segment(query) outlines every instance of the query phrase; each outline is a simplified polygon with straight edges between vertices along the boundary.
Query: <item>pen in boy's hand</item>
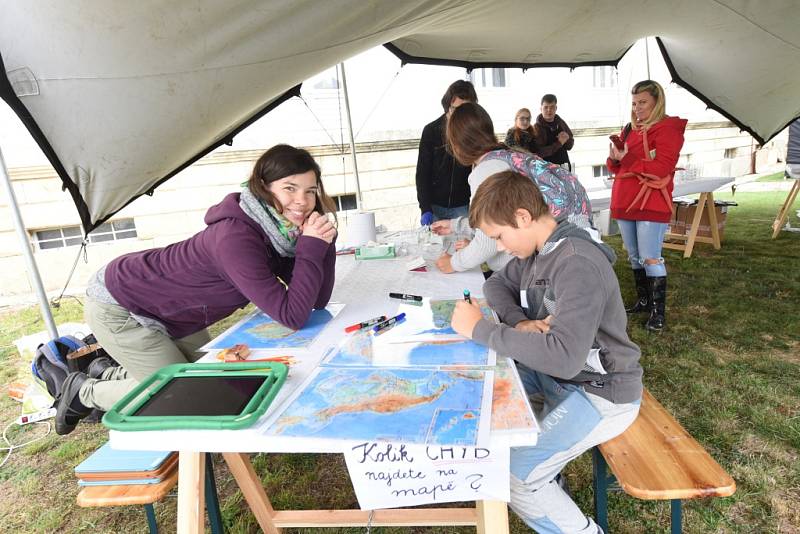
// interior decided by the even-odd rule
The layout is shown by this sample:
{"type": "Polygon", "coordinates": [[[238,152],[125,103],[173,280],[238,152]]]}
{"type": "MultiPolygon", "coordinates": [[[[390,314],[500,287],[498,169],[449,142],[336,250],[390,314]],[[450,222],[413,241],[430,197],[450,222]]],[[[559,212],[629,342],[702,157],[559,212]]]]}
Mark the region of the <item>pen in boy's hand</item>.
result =
{"type": "Polygon", "coordinates": [[[463,291],[463,295],[464,301],[471,304],[471,297],[470,292],[468,289],[464,289],[463,291]]]}

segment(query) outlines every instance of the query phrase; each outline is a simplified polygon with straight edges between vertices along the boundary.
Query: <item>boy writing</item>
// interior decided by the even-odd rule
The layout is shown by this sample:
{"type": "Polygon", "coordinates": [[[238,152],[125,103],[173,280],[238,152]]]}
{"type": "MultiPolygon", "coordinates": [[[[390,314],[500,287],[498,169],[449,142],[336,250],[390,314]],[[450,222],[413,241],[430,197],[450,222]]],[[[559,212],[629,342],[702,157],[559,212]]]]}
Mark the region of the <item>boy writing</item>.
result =
{"type": "Polygon", "coordinates": [[[616,257],[606,245],[594,242],[586,232],[565,221],[557,221],[551,216],[540,191],[530,179],[510,171],[492,175],[478,189],[470,205],[470,225],[497,241],[498,249],[516,257],[484,283],[484,296],[503,322],[497,326],[483,319],[477,302],[458,301],[451,322],[457,332],[514,359],[527,393],[535,400],[542,431],[536,446],[511,449],[511,507],[529,526],[539,532],[597,533],[602,531],[592,519],[583,514],[555,479],[567,463],[590,448],[623,432],[637,417],[642,390],[642,369],[639,364],[640,350],[626,335],[627,320],[616,276],[611,266],[616,257]]]}

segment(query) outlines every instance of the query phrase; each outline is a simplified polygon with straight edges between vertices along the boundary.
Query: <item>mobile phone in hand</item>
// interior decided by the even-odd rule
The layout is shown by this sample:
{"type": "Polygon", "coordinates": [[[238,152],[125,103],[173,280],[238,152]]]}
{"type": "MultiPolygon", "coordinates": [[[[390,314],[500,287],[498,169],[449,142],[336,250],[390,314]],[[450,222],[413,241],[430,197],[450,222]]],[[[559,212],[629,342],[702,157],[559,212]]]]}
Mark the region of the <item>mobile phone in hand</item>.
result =
{"type": "Polygon", "coordinates": [[[621,151],[623,151],[625,148],[624,142],[622,140],[619,135],[614,134],[609,136],[609,138],[617,149],[621,151]]]}

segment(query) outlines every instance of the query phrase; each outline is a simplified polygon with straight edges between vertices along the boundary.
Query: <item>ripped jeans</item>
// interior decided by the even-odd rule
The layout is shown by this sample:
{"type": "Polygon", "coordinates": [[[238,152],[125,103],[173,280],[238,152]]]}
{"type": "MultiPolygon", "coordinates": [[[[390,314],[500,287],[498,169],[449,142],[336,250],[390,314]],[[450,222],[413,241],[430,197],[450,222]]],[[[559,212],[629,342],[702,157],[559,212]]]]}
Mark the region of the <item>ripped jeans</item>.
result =
{"type": "Polygon", "coordinates": [[[565,465],[587,450],[620,434],[634,421],[638,414],[640,401],[624,404],[615,404],[603,398],[586,392],[579,386],[559,383],[549,376],[517,363],[517,367],[526,392],[531,399],[542,430],[537,445],[532,447],[515,447],[511,449],[511,507],[529,527],[541,534],[596,534],[599,530],[593,519],[585,515],[559,485],[555,478],[565,465]]]}
{"type": "Polygon", "coordinates": [[[644,268],[648,277],[660,277],[668,274],[661,254],[664,236],[669,224],[659,222],[617,219],[617,221],[632,269],[640,269],[644,268]],[[649,259],[656,259],[658,263],[650,264],[645,261],[649,259]]]}

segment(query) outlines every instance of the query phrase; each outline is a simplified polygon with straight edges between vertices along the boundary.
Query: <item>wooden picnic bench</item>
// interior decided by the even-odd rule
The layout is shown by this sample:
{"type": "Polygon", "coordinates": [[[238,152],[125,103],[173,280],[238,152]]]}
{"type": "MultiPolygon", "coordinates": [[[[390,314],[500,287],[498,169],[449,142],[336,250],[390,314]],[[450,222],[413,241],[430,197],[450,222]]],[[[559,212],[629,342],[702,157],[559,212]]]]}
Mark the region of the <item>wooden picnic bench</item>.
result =
{"type": "MultiPolygon", "coordinates": [[[[176,465],[163,480],[157,483],[149,484],[120,484],[84,486],[77,495],[77,504],[82,507],[103,507],[137,505],[144,505],[150,534],[157,534],[158,530],[153,504],[168,495],[178,482],[179,470],[176,465]]],[[[210,453],[206,453],[206,473],[204,487],[206,505],[212,534],[222,534],[223,529],[210,453]]]]}
{"type": "Polygon", "coordinates": [[[631,496],[645,500],[671,500],[671,533],[680,533],[682,519],[681,500],[708,497],[724,497],[732,495],[736,488],[735,482],[708,453],[649,392],[645,389],[639,414],[636,420],[623,434],[594,448],[593,457],[595,508],[598,523],[608,534],[607,491],[615,479],[621,489],[631,496]],[[612,476],[608,476],[606,467],[610,467],[612,476]]]}

